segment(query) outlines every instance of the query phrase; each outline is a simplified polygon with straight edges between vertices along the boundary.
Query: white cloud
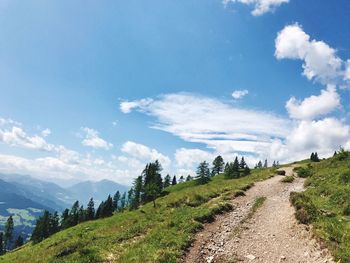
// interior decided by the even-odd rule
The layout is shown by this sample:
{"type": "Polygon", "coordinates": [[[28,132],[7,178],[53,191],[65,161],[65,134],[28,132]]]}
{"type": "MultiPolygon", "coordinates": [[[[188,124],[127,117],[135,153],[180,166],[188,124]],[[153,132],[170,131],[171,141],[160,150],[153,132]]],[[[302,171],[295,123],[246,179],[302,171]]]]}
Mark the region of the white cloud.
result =
{"type": "Polygon", "coordinates": [[[225,6],[226,5],[231,2],[233,3],[238,2],[246,5],[253,6],[253,8],[252,15],[257,16],[259,16],[269,12],[273,12],[276,8],[285,3],[289,3],[289,0],[224,0],[223,2],[225,6]]]}
{"type": "Polygon", "coordinates": [[[322,120],[312,121],[304,120],[300,121],[286,138],[285,142],[279,141],[275,141],[270,149],[269,156],[274,159],[281,160],[285,162],[290,162],[310,157],[310,152],[317,151],[321,157],[326,157],[331,156],[331,154],[341,146],[350,147],[350,126],[335,118],[326,118],[322,120]]]}
{"type": "Polygon", "coordinates": [[[136,101],[124,101],[120,103],[120,110],[124,113],[129,113],[134,109],[139,107],[143,107],[148,105],[148,104],[152,103],[152,100],[148,98],[147,99],[143,99],[136,101]]]}
{"type": "Polygon", "coordinates": [[[0,142],[2,142],[9,145],[14,146],[30,149],[38,150],[51,151],[54,149],[54,146],[46,142],[44,138],[40,136],[36,135],[32,136],[27,135],[26,133],[21,127],[13,126],[12,128],[8,129],[0,129],[0,142]]]}
{"type": "MultiPolygon", "coordinates": [[[[271,138],[278,137],[285,137],[289,132],[291,123],[287,120],[269,113],[237,108],[229,104],[224,103],[216,99],[190,94],[181,93],[164,95],[146,105],[139,106],[136,110],[156,118],[156,122],[151,128],[162,130],[173,134],[187,141],[207,144],[208,139],[212,142],[223,140],[249,141],[253,144],[258,144],[262,141],[267,141],[271,138]]],[[[238,143],[238,148],[234,150],[240,151],[238,143]]]]}
{"type": "Polygon", "coordinates": [[[82,143],[84,146],[88,146],[97,149],[103,149],[108,150],[113,147],[113,144],[109,143],[103,139],[99,137],[99,133],[95,130],[90,128],[84,127],[81,128],[81,129],[84,133],[85,131],[85,138],[82,142],[82,143]]]}
{"type": "Polygon", "coordinates": [[[242,98],[247,95],[248,95],[249,91],[245,89],[246,90],[236,90],[232,93],[232,97],[237,100],[242,98]]]}
{"type": "Polygon", "coordinates": [[[322,90],[320,96],[312,96],[305,98],[302,102],[293,97],[288,100],[286,104],[286,108],[291,118],[297,119],[308,120],[314,119],[316,117],[327,114],[334,110],[335,108],[340,107],[340,98],[334,86],[329,86],[326,90],[322,90]]]}
{"type": "Polygon", "coordinates": [[[45,137],[49,136],[51,134],[51,130],[47,128],[45,129],[41,132],[41,134],[44,138],[45,137]]]}
{"type": "Polygon", "coordinates": [[[128,154],[133,157],[139,159],[146,161],[152,161],[159,160],[163,167],[167,168],[169,167],[171,162],[170,158],[160,153],[156,150],[148,147],[142,144],[140,144],[130,141],[126,141],[122,146],[121,151],[128,154]]]}
{"type": "Polygon", "coordinates": [[[211,162],[215,157],[216,156],[212,153],[198,149],[191,149],[181,148],[176,150],[175,154],[175,158],[177,166],[182,168],[187,168],[188,172],[188,168],[192,168],[197,165],[201,162],[204,161],[211,162]]]}
{"type": "Polygon", "coordinates": [[[299,59],[303,61],[303,74],[310,80],[314,79],[324,84],[338,84],[341,80],[345,79],[344,72],[345,65],[344,61],[337,56],[336,50],[322,41],[311,40],[309,35],[305,33],[299,24],[294,24],[285,27],[284,29],[279,32],[275,41],[275,55],[277,59],[299,59]]]}
{"type": "Polygon", "coordinates": [[[350,80],[350,60],[347,60],[346,65],[346,69],[345,73],[344,80],[350,80]]]}
{"type": "Polygon", "coordinates": [[[150,127],[168,132],[183,139],[188,142],[199,143],[207,147],[208,151],[197,149],[191,149],[181,148],[176,151],[175,155],[177,172],[194,170],[198,163],[205,160],[210,162],[219,154],[228,160],[233,161],[234,155],[243,154],[248,158],[251,165],[259,158],[263,159],[268,157],[269,147],[275,139],[282,138],[283,141],[293,127],[293,123],[290,120],[278,117],[273,114],[251,110],[241,109],[229,104],[224,103],[216,99],[185,93],[162,95],[147,105],[140,106],[134,109],[155,118],[155,123],[150,127]]]}

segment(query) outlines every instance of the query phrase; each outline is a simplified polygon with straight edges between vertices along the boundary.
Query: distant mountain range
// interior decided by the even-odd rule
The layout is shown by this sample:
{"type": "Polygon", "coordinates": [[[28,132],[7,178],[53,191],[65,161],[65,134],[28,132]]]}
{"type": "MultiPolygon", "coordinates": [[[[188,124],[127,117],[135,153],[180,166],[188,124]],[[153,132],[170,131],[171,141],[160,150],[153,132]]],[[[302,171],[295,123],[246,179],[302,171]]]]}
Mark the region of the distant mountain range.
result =
{"type": "Polygon", "coordinates": [[[61,212],[63,209],[72,207],[73,202],[77,200],[85,206],[91,197],[95,200],[96,207],[102,201],[106,199],[109,194],[113,195],[117,191],[124,192],[128,190],[128,187],[108,180],[104,180],[96,182],[89,181],[81,182],[67,188],[64,188],[54,183],[36,179],[30,176],[13,174],[0,174],[0,231],[4,226],[9,215],[13,215],[15,223],[15,228],[16,232],[21,234],[27,238],[32,231],[37,217],[40,216],[43,210],[56,211],[61,212]]]}

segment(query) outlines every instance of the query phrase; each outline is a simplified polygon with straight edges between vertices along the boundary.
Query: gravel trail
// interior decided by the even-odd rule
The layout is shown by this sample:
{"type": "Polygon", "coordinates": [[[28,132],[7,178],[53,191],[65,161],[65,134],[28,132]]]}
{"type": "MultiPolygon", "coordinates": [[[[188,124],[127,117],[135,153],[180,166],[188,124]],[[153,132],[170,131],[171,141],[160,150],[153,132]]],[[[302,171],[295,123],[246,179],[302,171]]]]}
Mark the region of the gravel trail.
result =
{"type": "MultiPolygon", "coordinates": [[[[218,216],[215,222],[205,225],[203,230],[195,235],[195,240],[188,252],[181,261],[185,263],[202,262],[262,262],[266,263],[270,262],[311,263],[330,263],[334,262],[327,249],[323,247],[314,239],[308,226],[298,224],[294,216],[295,209],[290,205],[289,198],[290,192],[295,191],[303,191],[303,187],[304,179],[296,178],[293,183],[284,183],[280,182],[283,176],[276,176],[264,181],[256,183],[254,187],[247,191],[245,196],[233,198],[232,202],[234,210],[223,215],[218,216]],[[260,197],[267,197],[262,206],[252,216],[248,218],[255,200],[260,197]]],[[[287,175],[293,175],[293,167],[283,168],[287,175]]]]}

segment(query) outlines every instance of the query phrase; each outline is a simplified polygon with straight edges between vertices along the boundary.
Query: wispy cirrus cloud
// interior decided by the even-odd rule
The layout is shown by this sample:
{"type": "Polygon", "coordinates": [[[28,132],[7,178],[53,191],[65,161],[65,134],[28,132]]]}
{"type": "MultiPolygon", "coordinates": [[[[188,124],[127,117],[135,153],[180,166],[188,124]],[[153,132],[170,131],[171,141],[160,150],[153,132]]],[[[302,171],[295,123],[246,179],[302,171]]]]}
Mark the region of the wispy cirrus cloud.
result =
{"type": "Polygon", "coordinates": [[[265,156],[269,146],[274,139],[285,139],[292,127],[292,122],[288,119],[280,117],[268,112],[258,111],[239,108],[214,98],[211,98],[188,93],[174,93],[160,96],[151,100],[147,105],[138,103],[138,101],[133,101],[139,106],[134,108],[134,110],[148,115],[154,118],[154,122],[151,126],[151,128],[168,132],[188,142],[199,143],[207,147],[208,151],[203,152],[203,150],[182,148],[176,152],[175,157],[178,164],[185,167],[185,161],[187,158],[189,163],[193,164],[189,156],[193,155],[201,157],[211,157],[215,154],[229,155],[235,153],[245,153],[245,155],[258,156],[265,156]]]}

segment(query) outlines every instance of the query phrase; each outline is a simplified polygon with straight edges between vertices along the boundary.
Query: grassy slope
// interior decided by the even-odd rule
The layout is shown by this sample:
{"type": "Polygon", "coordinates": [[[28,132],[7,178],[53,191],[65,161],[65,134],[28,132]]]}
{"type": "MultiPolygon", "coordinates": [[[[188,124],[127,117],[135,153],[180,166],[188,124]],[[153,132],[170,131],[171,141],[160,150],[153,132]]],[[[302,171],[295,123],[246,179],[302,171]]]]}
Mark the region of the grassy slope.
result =
{"type": "Polygon", "coordinates": [[[328,245],[337,260],[340,259],[342,263],[350,263],[350,217],[344,214],[345,207],[350,206],[350,181],[346,183],[341,178],[342,174],[350,172],[350,156],[343,160],[338,156],[320,162],[312,164],[312,176],[308,178],[305,184],[308,188],[304,193],[296,195],[294,203],[299,208],[303,207],[306,210],[314,229],[315,234],[328,245]]]}
{"type": "Polygon", "coordinates": [[[194,181],[180,184],[168,188],[169,195],[157,199],[157,208],[153,208],[150,203],[137,210],[118,213],[109,218],[84,223],[77,226],[58,233],[36,245],[28,244],[19,249],[0,258],[0,262],[32,262],[153,262],[176,262],[181,256],[182,252],[189,244],[194,233],[202,227],[202,223],[213,219],[215,214],[222,212],[231,208],[228,202],[236,192],[250,187],[254,182],[266,179],[273,174],[273,169],[254,170],[250,176],[238,179],[225,180],[222,175],[217,176],[207,185],[197,186],[194,181]]]}

